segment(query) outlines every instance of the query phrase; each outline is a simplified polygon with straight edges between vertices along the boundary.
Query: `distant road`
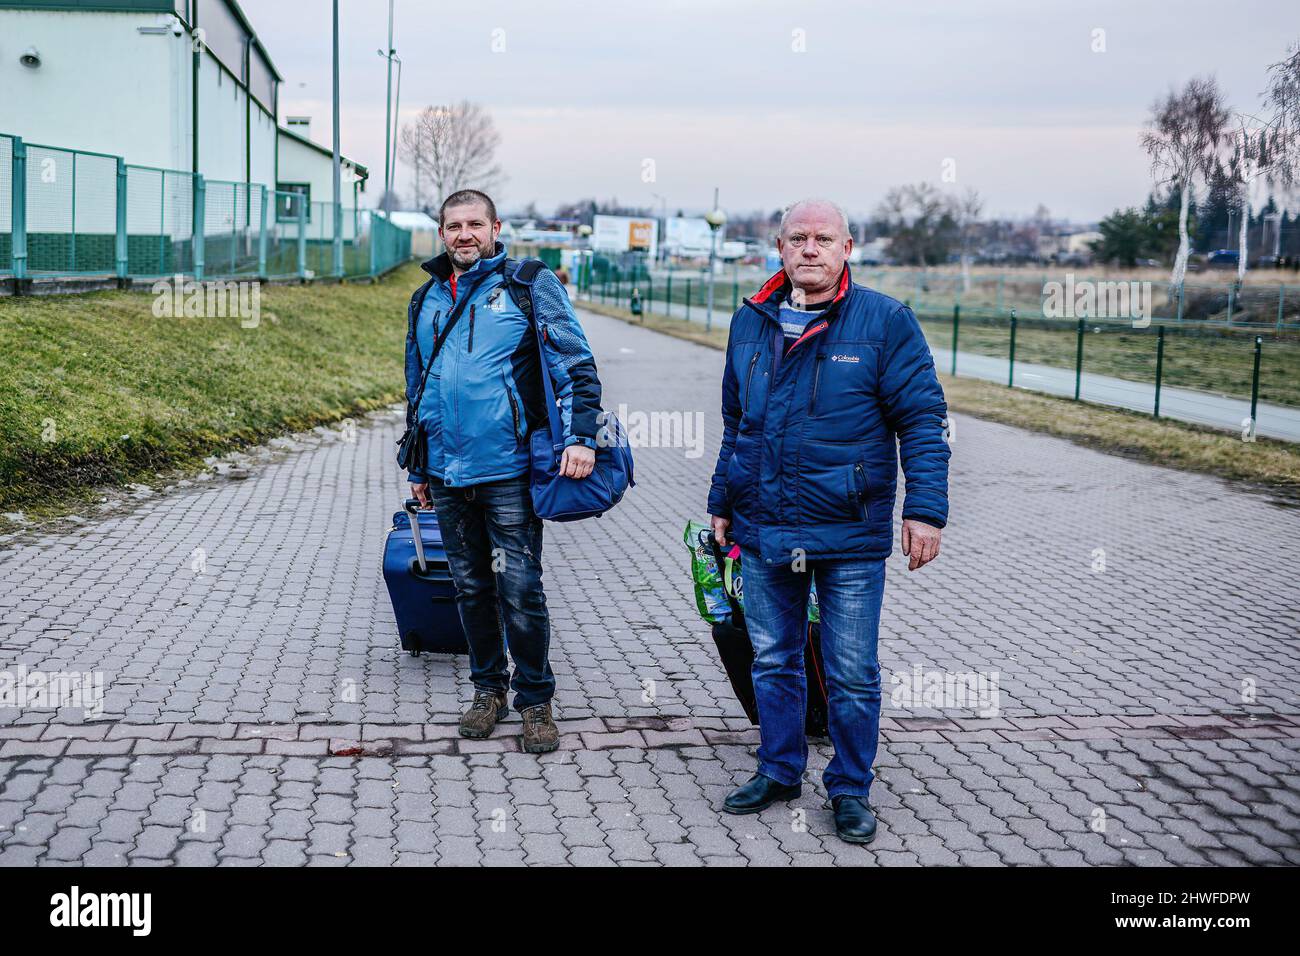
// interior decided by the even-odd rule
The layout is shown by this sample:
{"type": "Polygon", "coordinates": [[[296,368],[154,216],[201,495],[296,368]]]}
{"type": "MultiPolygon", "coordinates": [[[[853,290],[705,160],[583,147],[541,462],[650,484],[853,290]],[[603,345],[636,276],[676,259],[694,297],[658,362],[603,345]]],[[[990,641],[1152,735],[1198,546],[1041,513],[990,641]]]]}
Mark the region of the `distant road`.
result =
{"type": "MultiPolygon", "coordinates": [[[[1240,432],[1250,413],[1250,401],[1188,389],[1162,386],[1160,413],[1162,417],[1240,432]]],[[[1149,413],[1153,410],[1155,390],[1152,383],[1135,382],[1086,371],[1082,377],[1080,398],[1087,401],[1149,413]]],[[[1014,382],[1015,386],[1056,395],[1073,396],[1075,385],[1074,370],[1017,361],[1014,382]]],[[[1257,408],[1256,434],[1300,443],[1300,408],[1260,403],[1257,408]]],[[[1008,359],[959,351],[957,367],[958,375],[1005,383],[1008,375],[1008,359]]],[[[950,349],[932,348],[936,363],[941,371],[951,370],[952,354],[950,349]]]]}

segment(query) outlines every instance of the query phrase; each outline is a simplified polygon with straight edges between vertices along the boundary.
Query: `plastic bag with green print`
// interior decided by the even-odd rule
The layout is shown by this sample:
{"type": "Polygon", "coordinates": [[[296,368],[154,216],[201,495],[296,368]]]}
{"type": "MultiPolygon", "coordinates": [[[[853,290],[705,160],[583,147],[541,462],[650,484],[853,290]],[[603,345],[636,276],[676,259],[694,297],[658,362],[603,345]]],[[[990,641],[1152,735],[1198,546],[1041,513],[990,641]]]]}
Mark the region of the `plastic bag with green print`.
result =
{"type": "MultiPolygon", "coordinates": [[[[701,522],[692,520],[686,524],[683,539],[691,554],[692,581],[697,612],[706,623],[717,623],[731,616],[729,595],[735,598],[743,612],[743,575],[738,547],[732,544],[723,550],[723,566],[720,570],[710,539],[712,535],[711,527],[701,522]]],[[[810,586],[807,614],[809,622],[820,622],[815,584],[810,586]]]]}

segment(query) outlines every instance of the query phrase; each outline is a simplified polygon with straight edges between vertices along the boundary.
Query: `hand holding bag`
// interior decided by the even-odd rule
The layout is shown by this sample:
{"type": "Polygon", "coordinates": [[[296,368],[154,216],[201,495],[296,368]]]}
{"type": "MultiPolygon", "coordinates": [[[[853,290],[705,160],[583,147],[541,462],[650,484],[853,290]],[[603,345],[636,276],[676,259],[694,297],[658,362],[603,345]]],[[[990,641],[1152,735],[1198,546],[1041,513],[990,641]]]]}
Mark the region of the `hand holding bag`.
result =
{"type": "Polygon", "coordinates": [[[625,430],[613,412],[602,411],[598,430],[595,466],[587,477],[578,479],[559,474],[565,436],[545,352],[545,337],[534,316],[531,295],[531,283],[544,264],[532,258],[511,267],[508,274],[513,296],[528,319],[535,335],[548,415],[547,427],[534,429],[530,437],[530,490],[535,513],[545,520],[562,522],[600,516],[619,502],[628,488],[634,486],[632,454],[625,430]]]}

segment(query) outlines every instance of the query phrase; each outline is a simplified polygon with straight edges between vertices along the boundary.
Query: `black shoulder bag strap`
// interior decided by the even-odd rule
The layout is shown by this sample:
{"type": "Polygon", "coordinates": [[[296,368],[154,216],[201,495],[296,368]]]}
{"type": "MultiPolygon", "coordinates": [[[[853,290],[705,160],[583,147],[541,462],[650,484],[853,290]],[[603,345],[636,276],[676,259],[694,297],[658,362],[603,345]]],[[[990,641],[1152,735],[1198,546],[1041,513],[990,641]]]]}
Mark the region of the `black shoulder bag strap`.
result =
{"type": "Polygon", "coordinates": [[[550,369],[543,350],[544,334],[534,315],[531,287],[536,277],[546,266],[540,259],[530,258],[520,261],[506,259],[506,285],[510,295],[527,320],[533,332],[533,336],[537,344],[539,369],[545,397],[548,427],[554,447],[558,453],[563,441],[562,417],[559,412],[550,369]]]}
{"type": "Polygon", "coordinates": [[[534,319],[531,287],[538,273],[546,267],[544,262],[534,257],[522,260],[507,259],[504,264],[507,289],[516,305],[531,323],[534,319]]]}
{"type": "MultiPolygon", "coordinates": [[[[396,443],[398,447],[398,464],[404,468],[410,468],[411,442],[423,442],[423,436],[419,427],[418,414],[428,376],[437,357],[457,321],[463,313],[466,305],[471,297],[467,291],[456,304],[449,315],[446,326],[439,333],[435,319],[435,342],[429,358],[423,370],[418,391],[411,409],[406,431],[396,443]]],[[[422,309],[427,293],[427,287],[420,298],[419,308],[422,309]]],[[[413,317],[418,325],[418,313],[413,317]]],[[[417,356],[419,349],[417,340],[416,344],[417,356]]]]}
{"type": "MultiPolygon", "coordinates": [[[[466,294],[456,303],[448,317],[447,323],[440,333],[437,332],[436,317],[435,321],[435,342],[429,359],[422,374],[420,386],[415,403],[417,411],[420,403],[427,378],[433,364],[454,326],[463,313],[470,296],[466,294]]],[[[421,309],[423,304],[423,297],[421,303],[421,309]]],[[[418,354],[418,341],[416,346],[418,354]]],[[[418,314],[416,320],[418,324],[418,314]]]]}

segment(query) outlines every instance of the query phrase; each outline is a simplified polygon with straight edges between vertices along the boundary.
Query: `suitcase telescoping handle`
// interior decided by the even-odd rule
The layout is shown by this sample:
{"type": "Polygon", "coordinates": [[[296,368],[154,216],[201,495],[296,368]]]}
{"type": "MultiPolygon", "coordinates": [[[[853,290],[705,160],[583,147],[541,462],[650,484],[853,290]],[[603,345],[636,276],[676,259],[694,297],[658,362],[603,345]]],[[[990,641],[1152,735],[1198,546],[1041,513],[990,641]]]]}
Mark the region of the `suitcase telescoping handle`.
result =
{"type": "Polygon", "coordinates": [[[418,517],[418,512],[420,508],[420,502],[415,498],[407,498],[404,503],[404,509],[409,515],[418,565],[421,574],[425,574],[428,570],[426,562],[418,517]]]}

